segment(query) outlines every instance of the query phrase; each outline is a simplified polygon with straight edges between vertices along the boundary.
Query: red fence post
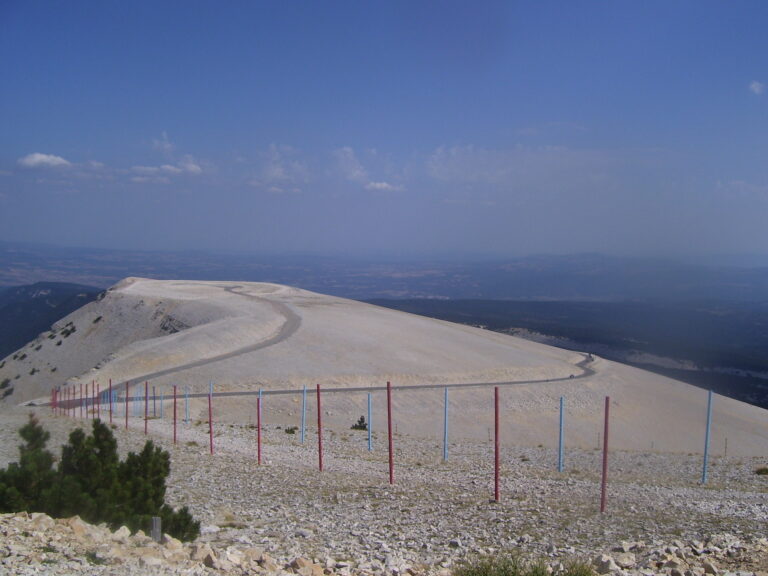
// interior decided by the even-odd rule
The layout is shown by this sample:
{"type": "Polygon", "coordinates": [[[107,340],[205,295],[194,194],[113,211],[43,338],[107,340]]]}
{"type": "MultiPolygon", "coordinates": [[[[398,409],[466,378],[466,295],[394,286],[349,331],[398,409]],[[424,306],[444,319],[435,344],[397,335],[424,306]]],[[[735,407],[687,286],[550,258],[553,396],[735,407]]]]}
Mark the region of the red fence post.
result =
{"type": "Polygon", "coordinates": [[[322,422],[321,395],[320,388],[320,384],[316,384],[317,406],[318,432],[318,446],[319,468],[320,471],[323,471],[323,457],[322,422]]]}
{"type": "Polygon", "coordinates": [[[173,384],[173,440],[174,446],[177,442],[177,386],[173,384]]]}
{"type": "Polygon", "coordinates": [[[391,391],[391,384],[388,380],[387,385],[387,396],[388,430],[388,441],[389,463],[389,483],[394,485],[394,460],[393,445],[392,422],[392,414],[391,391]]]}
{"type": "Polygon", "coordinates": [[[112,380],[110,377],[109,382],[109,420],[111,426],[113,419],[113,399],[112,384],[112,380]]]}
{"type": "Polygon", "coordinates": [[[257,447],[258,465],[261,465],[262,461],[262,448],[261,425],[261,398],[257,398],[257,447]]]}
{"type": "Polygon", "coordinates": [[[79,405],[80,411],[80,418],[84,417],[83,416],[83,386],[81,382],[79,388],[80,403],[80,407],[79,405]]]}
{"type": "Polygon", "coordinates": [[[600,512],[604,513],[606,508],[607,494],[608,455],[609,422],[609,414],[610,398],[606,395],[605,402],[605,415],[604,428],[603,451],[602,473],[601,490],[601,497],[600,512]]]}
{"type": "Polygon", "coordinates": [[[495,472],[494,483],[494,496],[495,502],[500,502],[500,448],[499,425],[499,388],[497,385],[494,389],[494,401],[495,421],[494,454],[495,458],[494,467],[495,472]]]}
{"type": "Polygon", "coordinates": [[[149,382],[145,381],[145,400],[144,423],[144,432],[146,436],[148,432],[148,383],[149,382]]]}

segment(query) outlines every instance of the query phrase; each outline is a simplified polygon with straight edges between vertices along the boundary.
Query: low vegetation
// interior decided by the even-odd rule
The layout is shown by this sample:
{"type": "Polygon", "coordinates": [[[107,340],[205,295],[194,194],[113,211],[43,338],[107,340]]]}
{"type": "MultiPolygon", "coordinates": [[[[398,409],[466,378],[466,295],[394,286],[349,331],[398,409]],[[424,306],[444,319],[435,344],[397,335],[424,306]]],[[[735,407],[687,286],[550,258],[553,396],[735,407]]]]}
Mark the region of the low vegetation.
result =
{"type": "Polygon", "coordinates": [[[367,424],[364,416],[360,416],[360,417],[356,423],[351,426],[351,429],[356,430],[361,430],[366,431],[368,430],[368,426],[367,424]]]}
{"type": "Polygon", "coordinates": [[[768,476],[768,467],[760,467],[755,470],[755,474],[763,476],[763,475],[768,476]]]}
{"type": "MultiPolygon", "coordinates": [[[[501,555],[497,556],[485,556],[468,560],[460,564],[453,572],[453,576],[549,576],[549,572],[545,563],[540,561],[528,561],[517,555],[501,555]]],[[[562,576],[595,576],[595,571],[585,562],[570,562],[560,574],[562,576]]]]}
{"type": "Polygon", "coordinates": [[[87,436],[79,427],[70,434],[68,443],[63,446],[58,466],[54,469],[54,455],[45,448],[51,434],[42,428],[34,416],[30,415],[29,422],[18,431],[25,443],[19,446],[20,458],[0,472],[0,512],[44,512],[53,517],[67,517],[78,515],[90,523],[107,522],[114,530],[124,524],[133,531],[141,529],[149,531],[152,516],[161,516],[163,531],[182,540],[190,540],[199,536],[199,522],[194,520],[186,507],[176,510],[164,503],[166,487],[165,482],[170,470],[170,455],[148,440],[140,454],[130,452],[123,462],[119,460],[116,441],[110,429],[98,419],[94,420],[92,434],[87,436]]]}

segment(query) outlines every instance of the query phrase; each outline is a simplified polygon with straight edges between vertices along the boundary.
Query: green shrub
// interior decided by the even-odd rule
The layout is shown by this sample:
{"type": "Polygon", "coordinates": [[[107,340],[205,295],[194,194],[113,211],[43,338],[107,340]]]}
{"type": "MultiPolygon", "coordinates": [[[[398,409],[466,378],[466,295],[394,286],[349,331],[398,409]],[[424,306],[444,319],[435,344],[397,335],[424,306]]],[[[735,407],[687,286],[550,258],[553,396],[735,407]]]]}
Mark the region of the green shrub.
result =
{"type": "Polygon", "coordinates": [[[148,440],[140,454],[130,452],[124,461],[119,460],[116,441],[110,429],[98,419],[94,420],[92,434],[87,436],[79,427],[71,433],[67,444],[62,447],[61,458],[57,469],[53,469],[53,455],[44,448],[50,434],[42,428],[31,414],[30,421],[18,431],[26,443],[20,446],[20,462],[10,464],[8,468],[0,471],[0,512],[15,512],[19,511],[44,512],[54,517],[68,517],[77,514],[90,523],[105,522],[114,528],[125,525],[132,530],[149,530],[152,516],[160,516],[166,533],[182,540],[195,539],[199,533],[199,522],[195,521],[186,507],[176,511],[164,503],[166,479],[170,471],[170,455],[148,440]]]}
{"type": "Polygon", "coordinates": [[[294,426],[289,426],[291,427],[286,427],[284,430],[285,433],[288,434],[294,435],[298,429],[298,427],[294,426]]]}
{"type": "Polygon", "coordinates": [[[755,470],[755,474],[760,475],[768,475],[768,467],[760,467],[755,470]]]}
{"type": "MultiPolygon", "coordinates": [[[[484,556],[464,561],[453,571],[453,576],[548,576],[549,572],[546,565],[543,561],[527,561],[516,554],[507,554],[496,556],[484,556]]],[[[595,576],[595,572],[588,563],[577,561],[566,563],[562,576],[595,576]]]]}
{"type": "Polygon", "coordinates": [[[360,416],[360,417],[356,423],[351,426],[351,429],[356,430],[364,430],[364,431],[368,430],[368,426],[367,424],[364,416],[360,416]]]}

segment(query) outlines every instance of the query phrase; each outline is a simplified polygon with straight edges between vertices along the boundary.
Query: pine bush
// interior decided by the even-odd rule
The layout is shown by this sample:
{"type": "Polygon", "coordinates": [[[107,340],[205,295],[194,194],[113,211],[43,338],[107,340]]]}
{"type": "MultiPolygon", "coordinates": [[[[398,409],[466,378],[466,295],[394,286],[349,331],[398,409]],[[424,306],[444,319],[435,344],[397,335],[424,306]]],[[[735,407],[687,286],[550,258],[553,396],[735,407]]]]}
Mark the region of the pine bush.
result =
{"type": "Polygon", "coordinates": [[[0,512],[33,511],[47,513],[54,517],[68,517],[76,514],[91,523],[107,522],[114,529],[124,524],[133,531],[142,529],[148,532],[153,515],[161,517],[164,532],[182,540],[190,540],[199,536],[199,522],[194,520],[186,507],[176,510],[165,504],[166,479],[170,471],[170,458],[168,453],[148,441],[140,453],[130,452],[124,461],[120,461],[117,451],[117,443],[109,427],[97,419],[93,421],[92,435],[86,435],[81,428],[70,433],[69,442],[63,446],[58,469],[53,468],[53,455],[44,448],[50,436],[30,414],[30,421],[18,431],[26,443],[21,445],[19,462],[10,464],[8,468],[0,471],[0,512]]]}

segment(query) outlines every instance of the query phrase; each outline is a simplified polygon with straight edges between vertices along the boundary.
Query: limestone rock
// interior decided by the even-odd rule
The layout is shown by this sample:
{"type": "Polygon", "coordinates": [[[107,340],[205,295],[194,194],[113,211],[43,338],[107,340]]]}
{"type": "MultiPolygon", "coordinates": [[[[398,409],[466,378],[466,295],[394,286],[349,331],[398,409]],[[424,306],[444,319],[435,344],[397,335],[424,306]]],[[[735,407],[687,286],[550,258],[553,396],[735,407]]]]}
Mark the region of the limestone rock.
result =
{"type": "Polygon", "coordinates": [[[619,567],[612,556],[603,554],[594,558],[592,563],[596,570],[598,574],[607,574],[611,572],[618,571],[619,567]]]}

